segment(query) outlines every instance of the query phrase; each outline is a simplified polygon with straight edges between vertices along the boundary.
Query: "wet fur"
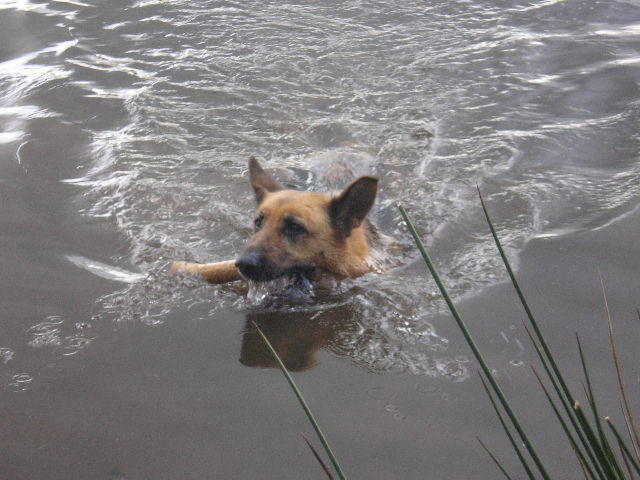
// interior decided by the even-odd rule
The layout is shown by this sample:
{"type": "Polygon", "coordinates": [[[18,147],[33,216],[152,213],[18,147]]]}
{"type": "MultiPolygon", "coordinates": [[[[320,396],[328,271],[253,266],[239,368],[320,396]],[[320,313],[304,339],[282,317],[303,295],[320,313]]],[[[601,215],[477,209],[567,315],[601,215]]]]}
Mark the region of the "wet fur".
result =
{"type": "Polygon", "coordinates": [[[238,260],[206,264],[174,262],[171,272],[201,275],[210,283],[222,283],[243,279],[258,281],[268,281],[285,276],[300,277],[313,281],[357,277],[371,271],[369,238],[373,235],[365,218],[374,204],[378,186],[378,178],[371,176],[363,176],[357,179],[336,196],[321,193],[307,192],[286,189],[279,184],[275,178],[261,167],[255,158],[251,157],[249,163],[250,180],[258,206],[254,221],[255,229],[252,237],[238,260]]]}

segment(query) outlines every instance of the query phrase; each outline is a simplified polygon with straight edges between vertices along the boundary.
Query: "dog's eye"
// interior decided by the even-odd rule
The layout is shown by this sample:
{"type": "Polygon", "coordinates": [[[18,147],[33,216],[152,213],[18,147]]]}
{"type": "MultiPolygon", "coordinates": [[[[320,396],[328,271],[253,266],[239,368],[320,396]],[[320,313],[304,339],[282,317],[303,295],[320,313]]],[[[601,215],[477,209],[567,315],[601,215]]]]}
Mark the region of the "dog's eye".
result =
{"type": "Polygon", "coordinates": [[[301,224],[295,220],[291,218],[286,218],[284,222],[283,232],[285,236],[293,240],[295,240],[300,237],[309,233],[309,231],[301,224]]]}
{"type": "Polygon", "coordinates": [[[265,215],[261,214],[259,216],[255,218],[254,223],[254,227],[256,232],[259,231],[262,226],[264,220],[264,216],[265,215]]]}

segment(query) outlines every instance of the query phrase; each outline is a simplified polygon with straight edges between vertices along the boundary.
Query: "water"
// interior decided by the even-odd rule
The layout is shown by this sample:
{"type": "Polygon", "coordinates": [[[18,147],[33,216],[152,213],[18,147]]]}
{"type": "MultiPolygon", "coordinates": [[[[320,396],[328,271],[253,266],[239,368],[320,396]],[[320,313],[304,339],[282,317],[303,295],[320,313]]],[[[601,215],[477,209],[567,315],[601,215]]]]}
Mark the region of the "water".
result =
{"type": "MultiPolygon", "coordinates": [[[[161,385],[147,379],[140,387],[113,372],[138,371],[141,378],[166,378],[171,386],[158,400],[176,416],[172,398],[212,428],[205,396],[220,373],[200,365],[213,362],[235,373],[239,385],[264,382],[264,370],[245,367],[273,366],[256,337],[253,320],[270,332],[295,371],[305,371],[311,385],[332,378],[347,390],[355,383],[362,392],[393,392],[393,399],[368,396],[396,419],[413,416],[397,400],[426,392],[446,403],[473,373],[463,347],[451,344],[452,329],[439,319],[444,307],[411,249],[400,255],[404,266],[351,281],[305,305],[264,305],[264,293],[236,285],[213,287],[167,277],[165,268],[173,260],[212,261],[236,258],[249,235],[254,202],[247,180],[247,157],[255,154],[284,184],[303,189],[322,188],[318,165],[343,155],[360,158],[383,180],[374,216],[382,231],[411,247],[395,203],[404,202],[456,298],[472,298],[504,279],[478,205],[476,184],[482,189],[510,255],[515,259],[531,239],[567,238],[604,227],[633,210],[640,194],[640,6],[636,1],[400,2],[265,2],[153,1],[100,2],[0,0],[0,169],[3,325],[0,330],[0,387],[7,403],[24,394],[26,407],[10,410],[38,417],[49,427],[8,438],[8,444],[50,445],[37,458],[50,478],[70,478],[63,461],[75,462],[74,454],[50,447],[57,417],[61,426],[90,418],[94,432],[113,424],[119,410],[88,395],[124,395],[123,404],[147,416],[135,400],[157,397],[161,385]],[[82,405],[76,418],[59,412],[66,401],[82,405]],[[105,409],[96,421],[91,415],[97,404],[105,409]],[[100,387],[88,387],[96,376],[104,379],[100,387]],[[213,347],[199,340],[205,330],[213,347]],[[163,370],[144,364],[152,358],[163,370]]],[[[240,428],[228,458],[216,466],[199,461],[215,442],[202,433],[174,437],[172,425],[126,429],[120,446],[114,434],[78,451],[89,452],[82,478],[126,478],[110,461],[126,463],[144,478],[194,477],[239,467],[240,444],[257,433],[254,425],[240,428]],[[123,446],[139,442],[144,435],[158,435],[179,457],[192,450],[194,460],[167,464],[149,451],[150,462],[129,458],[123,446]]],[[[214,418],[254,405],[225,381],[227,396],[214,418]]],[[[41,470],[23,465],[15,447],[5,477],[28,478],[41,470]]],[[[513,338],[504,361],[518,372],[523,350],[513,338]]],[[[297,476],[269,464],[263,477],[297,476]]],[[[63,427],[65,439],[77,447],[76,437],[63,427]]],[[[280,437],[276,422],[261,427],[280,437]]],[[[317,468],[311,462],[301,476],[317,468]]],[[[398,436],[414,438],[405,428],[398,436]]]]}

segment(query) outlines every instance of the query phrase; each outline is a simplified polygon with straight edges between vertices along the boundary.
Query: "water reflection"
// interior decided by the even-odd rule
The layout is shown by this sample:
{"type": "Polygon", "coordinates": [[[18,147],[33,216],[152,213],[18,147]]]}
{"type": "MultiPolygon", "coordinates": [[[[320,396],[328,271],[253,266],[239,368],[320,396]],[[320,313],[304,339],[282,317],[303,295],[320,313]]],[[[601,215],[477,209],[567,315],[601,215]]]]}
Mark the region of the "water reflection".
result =
{"type": "Polygon", "coordinates": [[[411,318],[398,311],[392,311],[394,307],[369,309],[372,300],[362,296],[367,292],[356,287],[343,294],[341,303],[332,298],[331,307],[320,303],[307,309],[255,311],[247,312],[240,356],[240,362],[247,367],[278,368],[277,363],[257,332],[256,325],[260,328],[270,341],[288,369],[297,372],[308,370],[319,364],[318,358],[322,351],[346,358],[360,367],[373,372],[392,372],[446,378],[452,381],[462,381],[468,378],[469,360],[463,356],[453,356],[447,351],[448,340],[438,335],[432,325],[423,318],[411,318]]]}
{"type": "Polygon", "coordinates": [[[307,312],[254,312],[246,315],[246,327],[244,332],[240,357],[240,363],[250,367],[277,368],[278,366],[273,356],[258,333],[256,326],[260,328],[269,340],[287,368],[291,371],[299,372],[307,370],[316,366],[318,362],[317,357],[318,352],[324,349],[334,350],[349,337],[344,334],[357,328],[350,308],[343,306],[325,311],[319,311],[312,315],[307,312]]]}

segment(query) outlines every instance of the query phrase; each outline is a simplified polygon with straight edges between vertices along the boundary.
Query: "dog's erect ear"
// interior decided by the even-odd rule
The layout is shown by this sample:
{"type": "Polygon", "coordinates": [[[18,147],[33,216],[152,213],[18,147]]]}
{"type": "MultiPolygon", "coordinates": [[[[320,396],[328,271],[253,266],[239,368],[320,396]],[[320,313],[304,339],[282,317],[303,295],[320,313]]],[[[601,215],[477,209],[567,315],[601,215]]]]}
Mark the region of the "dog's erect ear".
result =
{"type": "Polygon", "coordinates": [[[273,178],[273,176],[264,170],[262,168],[255,157],[251,156],[249,160],[249,165],[250,181],[255,193],[255,196],[258,204],[262,203],[267,193],[285,189],[273,178]]]}
{"type": "Polygon", "coordinates": [[[336,197],[332,199],[329,208],[329,213],[333,226],[345,236],[349,236],[354,228],[360,226],[373,205],[376,197],[378,182],[378,178],[371,176],[364,176],[359,178],[346,188],[336,197]]]}

